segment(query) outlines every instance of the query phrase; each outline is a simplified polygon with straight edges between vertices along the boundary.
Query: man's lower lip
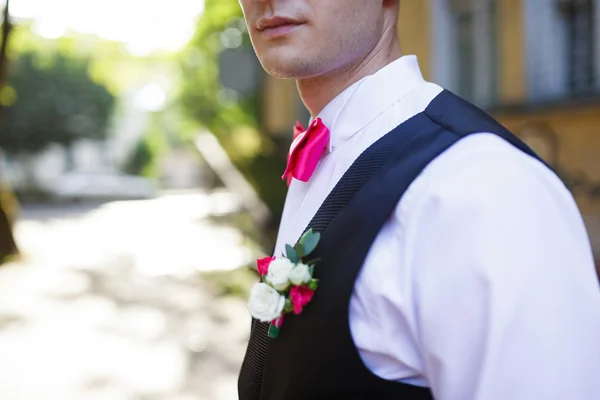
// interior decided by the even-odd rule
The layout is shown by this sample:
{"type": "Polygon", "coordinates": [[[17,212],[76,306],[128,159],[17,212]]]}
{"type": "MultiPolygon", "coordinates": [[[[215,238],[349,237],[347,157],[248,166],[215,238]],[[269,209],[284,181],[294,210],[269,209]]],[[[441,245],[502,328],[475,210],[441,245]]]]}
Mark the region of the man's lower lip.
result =
{"type": "Polygon", "coordinates": [[[262,33],[266,38],[271,39],[280,37],[284,36],[300,25],[294,24],[285,24],[287,25],[282,25],[277,27],[269,28],[262,30],[262,33]]]}

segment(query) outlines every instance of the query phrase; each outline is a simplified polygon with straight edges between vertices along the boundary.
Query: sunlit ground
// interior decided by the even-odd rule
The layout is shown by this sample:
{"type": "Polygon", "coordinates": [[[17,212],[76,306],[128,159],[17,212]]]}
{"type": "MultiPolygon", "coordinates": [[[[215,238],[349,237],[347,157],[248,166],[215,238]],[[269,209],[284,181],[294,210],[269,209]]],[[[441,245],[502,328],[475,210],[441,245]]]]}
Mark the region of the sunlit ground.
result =
{"type": "Polygon", "coordinates": [[[26,207],[16,228],[17,238],[27,260],[0,270],[0,400],[98,400],[155,400],[236,399],[236,379],[248,335],[249,319],[242,297],[220,296],[203,272],[214,270],[232,270],[250,261],[256,254],[251,253],[243,236],[234,227],[212,224],[207,217],[234,211],[237,203],[226,193],[211,195],[201,194],[166,195],[154,200],[110,203],[98,206],[87,205],[26,207]]]}

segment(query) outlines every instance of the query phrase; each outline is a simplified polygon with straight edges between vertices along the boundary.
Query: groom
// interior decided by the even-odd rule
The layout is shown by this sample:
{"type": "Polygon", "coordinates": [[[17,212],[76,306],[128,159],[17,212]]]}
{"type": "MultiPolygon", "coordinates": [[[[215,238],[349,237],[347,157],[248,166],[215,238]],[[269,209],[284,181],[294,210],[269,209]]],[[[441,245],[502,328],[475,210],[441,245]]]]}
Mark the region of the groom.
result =
{"type": "Polygon", "coordinates": [[[241,400],[384,399],[512,400],[555,399],[591,400],[600,398],[600,293],[585,228],[573,198],[554,173],[528,147],[481,110],[422,78],[415,56],[403,55],[396,34],[400,0],[240,0],[255,51],[268,74],[296,80],[301,97],[312,116],[312,123],[293,143],[284,177],[290,184],[277,242],[275,255],[283,255],[285,244],[294,244],[308,227],[321,234],[314,274],[321,283],[303,313],[286,317],[278,338],[268,338],[268,323],[255,320],[239,380],[239,395],[241,400]]]}

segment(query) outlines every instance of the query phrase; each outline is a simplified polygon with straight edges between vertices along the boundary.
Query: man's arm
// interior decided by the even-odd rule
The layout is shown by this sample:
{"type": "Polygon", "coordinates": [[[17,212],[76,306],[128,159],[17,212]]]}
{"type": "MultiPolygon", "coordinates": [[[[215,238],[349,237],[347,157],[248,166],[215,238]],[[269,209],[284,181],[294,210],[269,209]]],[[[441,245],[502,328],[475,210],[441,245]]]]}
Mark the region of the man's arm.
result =
{"type": "Polygon", "coordinates": [[[571,196],[552,173],[528,159],[506,151],[489,152],[467,155],[455,163],[442,180],[434,183],[411,217],[414,241],[409,258],[413,270],[417,333],[428,381],[437,400],[467,400],[600,399],[600,291],[584,226],[571,196]]]}

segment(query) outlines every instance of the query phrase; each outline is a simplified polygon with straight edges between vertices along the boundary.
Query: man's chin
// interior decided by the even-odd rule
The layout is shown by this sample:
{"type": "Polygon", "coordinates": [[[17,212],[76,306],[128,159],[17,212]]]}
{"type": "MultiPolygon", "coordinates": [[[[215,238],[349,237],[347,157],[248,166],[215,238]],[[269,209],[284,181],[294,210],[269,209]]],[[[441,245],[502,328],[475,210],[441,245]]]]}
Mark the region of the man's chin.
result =
{"type": "Polygon", "coordinates": [[[311,64],[295,55],[287,57],[276,56],[272,57],[265,57],[261,62],[263,67],[268,74],[280,79],[303,79],[318,75],[315,71],[312,71],[311,64]]]}
{"type": "Polygon", "coordinates": [[[283,79],[301,79],[301,78],[295,71],[291,71],[287,69],[277,68],[271,68],[269,69],[265,69],[268,74],[276,78],[283,79]]]}

